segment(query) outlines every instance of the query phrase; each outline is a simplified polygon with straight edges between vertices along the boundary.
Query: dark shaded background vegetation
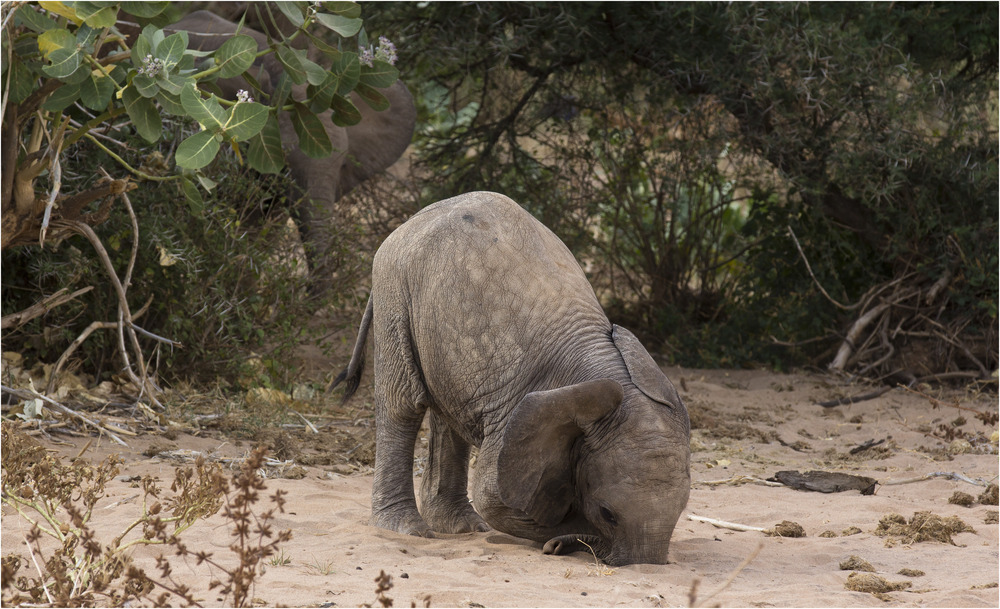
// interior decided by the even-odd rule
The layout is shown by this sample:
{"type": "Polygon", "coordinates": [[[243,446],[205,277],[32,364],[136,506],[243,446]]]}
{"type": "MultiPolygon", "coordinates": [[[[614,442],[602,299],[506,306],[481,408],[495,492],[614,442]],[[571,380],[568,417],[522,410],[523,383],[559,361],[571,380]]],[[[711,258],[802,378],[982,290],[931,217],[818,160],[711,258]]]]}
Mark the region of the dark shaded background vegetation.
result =
{"type": "MultiPolygon", "coordinates": [[[[365,28],[390,37],[399,49],[402,78],[415,94],[422,115],[412,150],[411,181],[403,188],[385,184],[356,193],[343,217],[337,293],[321,302],[308,296],[302,276],[271,267],[289,209],[281,186],[223,159],[216,164],[218,188],[202,209],[190,209],[176,191],[141,186],[133,195],[145,242],[132,293],[137,301],[153,297],[143,327],[184,343],[185,349],[161,352],[160,375],[177,378],[236,375],[250,352],[267,353],[276,383],[287,377],[285,354],[306,339],[307,315],[323,307],[342,311],[366,276],[364,261],[387,229],[402,221],[400,199],[412,200],[411,209],[469,190],[497,190],[519,201],[563,238],[585,266],[613,321],[632,327],[664,359],[687,366],[825,366],[836,359],[850,330],[858,330],[839,369],[877,379],[989,379],[997,368],[998,236],[997,108],[998,28],[996,3],[483,3],[377,3],[364,5],[365,28]]],[[[57,289],[99,283],[97,262],[79,257],[86,247],[71,238],[52,248],[23,247],[3,252],[3,313],[8,314],[57,289]]],[[[4,348],[51,362],[92,319],[113,319],[112,295],[97,291],[4,337],[4,348]]],[[[91,338],[80,352],[83,369],[105,377],[113,373],[110,339],[91,338]]],[[[97,229],[111,243],[129,220],[121,214],[97,229]]],[[[82,143],[70,180],[93,171],[82,143]]],[[[137,144],[137,160],[151,152],[137,144]]]]}

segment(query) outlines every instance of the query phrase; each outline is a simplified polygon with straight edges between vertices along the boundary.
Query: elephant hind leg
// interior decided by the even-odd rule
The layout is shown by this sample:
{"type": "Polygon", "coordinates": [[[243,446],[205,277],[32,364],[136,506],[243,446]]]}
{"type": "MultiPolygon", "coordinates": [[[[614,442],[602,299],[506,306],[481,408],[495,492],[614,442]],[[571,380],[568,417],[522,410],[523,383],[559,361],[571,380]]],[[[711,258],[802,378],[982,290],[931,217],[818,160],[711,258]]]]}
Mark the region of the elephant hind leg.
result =
{"type": "Polygon", "coordinates": [[[421,486],[421,500],[420,513],[433,530],[445,533],[487,532],[490,528],[473,508],[468,497],[468,465],[471,446],[446,423],[432,408],[429,413],[429,446],[428,461],[421,486]]]}
{"type": "Polygon", "coordinates": [[[432,530],[418,512],[413,485],[413,468],[414,446],[427,406],[426,396],[413,355],[407,317],[396,313],[382,301],[374,300],[373,306],[375,337],[375,382],[374,393],[376,424],[376,450],[372,496],[372,525],[402,533],[433,538],[432,530]]]}

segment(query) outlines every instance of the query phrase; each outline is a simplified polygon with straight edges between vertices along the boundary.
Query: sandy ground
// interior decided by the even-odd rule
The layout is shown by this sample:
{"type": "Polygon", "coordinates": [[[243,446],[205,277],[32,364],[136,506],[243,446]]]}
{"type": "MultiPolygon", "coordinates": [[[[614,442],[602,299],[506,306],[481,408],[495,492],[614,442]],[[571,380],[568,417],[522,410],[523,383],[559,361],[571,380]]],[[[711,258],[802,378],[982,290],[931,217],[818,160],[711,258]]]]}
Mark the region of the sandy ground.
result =
{"type": "MultiPolygon", "coordinates": [[[[753,371],[702,371],[671,368],[666,371],[682,391],[692,416],[692,490],[689,503],[673,536],[668,565],[637,565],[608,569],[584,553],[558,557],[542,555],[539,545],[494,532],[420,539],[368,527],[371,483],[371,418],[361,394],[354,417],[334,418],[318,437],[305,430],[286,433],[284,450],[305,465],[297,479],[271,478],[267,488],[287,490],[289,503],[274,527],[293,531],[278,560],[270,561],[253,594],[255,604],[270,606],[357,606],[375,603],[375,578],[382,569],[393,578],[388,595],[399,606],[495,607],[659,607],[663,606],[816,607],[898,606],[998,607],[998,529],[995,505],[962,506],[948,503],[956,490],[978,496],[984,488],[962,480],[942,478],[897,485],[885,484],[938,472],[954,472],[983,483],[997,481],[996,422],[983,423],[970,410],[997,413],[996,396],[932,391],[949,405],[934,406],[926,397],[897,389],[870,401],[826,409],[814,403],[866,390],[860,387],[839,387],[830,377],[753,371]],[[896,512],[908,520],[921,510],[959,518],[975,530],[954,535],[953,543],[911,542],[874,534],[882,517],[896,512]],[[881,482],[873,496],[854,491],[828,494],[733,480],[740,478],[767,479],[780,470],[820,470],[869,476],[881,482]],[[912,583],[908,589],[877,596],[844,588],[851,571],[839,566],[853,555],[868,561],[886,581],[912,583]],[[767,529],[787,519],[803,526],[805,538],[768,537],[759,532],[739,532],[688,519],[693,514],[767,529]],[[886,442],[852,455],[850,450],[870,440],[886,442]],[[741,571],[736,569],[759,548],[759,553],[741,571]],[[900,575],[900,569],[918,570],[924,575],[900,575]],[[852,526],[861,532],[843,535],[852,526]]],[[[250,443],[229,441],[214,434],[179,434],[168,440],[158,436],[130,437],[128,451],[101,439],[87,452],[91,458],[118,451],[127,461],[94,512],[93,522],[98,535],[109,539],[142,508],[128,476],[153,475],[169,488],[177,462],[157,453],[161,448],[200,451],[219,457],[243,456],[250,443]]],[[[232,535],[218,514],[184,533],[189,545],[226,557],[232,535]]],[[[223,602],[205,586],[216,573],[189,560],[174,559],[174,577],[198,589],[202,605],[215,606],[223,602]]],[[[2,526],[3,553],[24,552],[25,524],[5,505],[2,526]]],[[[66,444],[46,444],[62,454],[75,455],[87,439],[56,436],[66,444]]],[[[136,563],[151,571],[160,549],[145,547],[134,552],[136,563]]]]}

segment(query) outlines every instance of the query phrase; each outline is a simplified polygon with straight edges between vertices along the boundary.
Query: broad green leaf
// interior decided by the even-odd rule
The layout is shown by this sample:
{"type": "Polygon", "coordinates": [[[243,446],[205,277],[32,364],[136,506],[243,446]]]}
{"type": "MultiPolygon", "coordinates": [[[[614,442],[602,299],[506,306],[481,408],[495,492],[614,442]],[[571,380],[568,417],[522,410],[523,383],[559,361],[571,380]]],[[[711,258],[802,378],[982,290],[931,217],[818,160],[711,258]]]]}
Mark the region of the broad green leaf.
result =
{"type": "Polygon", "coordinates": [[[128,71],[125,67],[120,64],[116,64],[110,67],[110,74],[116,83],[120,85],[126,82],[128,75],[128,71]]]}
{"type": "Polygon", "coordinates": [[[339,78],[337,74],[332,73],[328,73],[326,79],[318,86],[310,85],[307,89],[307,94],[309,98],[310,109],[317,114],[329,109],[333,96],[336,92],[339,84],[339,78]]]}
{"type": "Polygon", "coordinates": [[[89,78],[91,74],[91,69],[86,65],[81,64],[73,73],[68,76],[61,78],[62,82],[73,85],[78,85],[89,78]]]}
{"type": "Polygon", "coordinates": [[[350,38],[357,34],[361,28],[363,21],[358,18],[351,18],[333,14],[317,13],[315,16],[318,22],[322,25],[345,38],[350,38]]]}
{"type": "Polygon", "coordinates": [[[397,81],[399,77],[399,70],[387,62],[379,60],[375,60],[372,67],[361,67],[359,80],[363,83],[376,88],[387,88],[397,81]]]}
{"type": "Polygon", "coordinates": [[[189,76],[184,76],[176,73],[172,73],[165,77],[159,76],[155,79],[158,86],[162,89],[174,95],[180,96],[184,90],[190,86],[194,86],[195,80],[189,76]]]}
{"type": "Polygon", "coordinates": [[[243,73],[242,76],[244,79],[250,86],[253,96],[259,99],[269,97],[268,95],[262,92],[261,86],[257,80],[253,75],[253,72],[258,72],[255,70],[251,70],[243,73]]]}
{"type": "Polygon", "coordinates": [[[357,18],[361,17],[362,11],[361,6],[355,2],[341,1],[333,1],[329,2],[323,2],[322,7],[325,13],[331,13],[348,18],[357,18]]]}
{"type": "Polygon", "coordinates": [[[181,91],[180,99],[184,109],[191,118],[197,121],[207,129],[214,131],[222,128],[227,118],[226,112],[215,98],[204,99],[194,84],[190,84],[181,91]]]}
{"type": "Polygon", "coordinates": [[[200,186],[208,192],[210,192],[217,186],[217,182],[207,177],[197,173],[196,178],[200,186]]]}
{"type": "Polygon", "coordinates": [[[73,7],[78,17],[82,18],[85,24],[96,29],[101,29],[113,27],[117,21],[117,8],[110,6],[97,6],[96,3],[86,2],[74,2],[73,7]]]}
{"type": "Polygon", "coordinates": [[[338,94],[345,95],[352,91],[359,81],[360,75],[360,64],[357,53],[343,52],[333,66],[332,71],[340,75],[340,83],[338,89],[338,94]]]}
{"type": "Polygon", "coordinates": [[[260,173],[271,174],[280,172],[285,164],[284,154],[281,143],[280,130],[276,117],[269,113],[265,126],[258,134],[251,139],[247,155],[247,159],[249,166],[260,173]]]}
{"type": "Polygon", "coordinates": [[[22,5],[17,12],[17,19],[23,24],[31,30],[40,34],[58,27],[57,23],[47,16],[36,10],[30,5],[22,5]]]}
{"type": "Polygon", "coordinates": [[[42,69],[45,74],[54,78],[62,80],[74,74],[80,66],[80,53],[74,48],[57,48],[48,55],[51,65],[43,66],[42,69]]]}
{"type": "Polygon", "coordinates": [[[306,81],[306,73],[300,56],[295,50],[285,46],[277,46],[277,58],[286,69],[286,73],[295,84],[301,84],[306,81]]]}
{"type": "Polygon", "coordinates": [[[291,119],[298,138],[300,151],[312,158],[323,158],[329,156],[333,151],[332,145],[324,126],[318,117],[302,104],[296,103],[291,119]]]}
{"type": "Polygon", "coordinates": [[[42,105],[42,109],[52,112],[60,112],[74,103],[80,97],[80,86],[64,84],[51,94],[42,105]]]}
{"type": "Polygon", "coordinates": [[[59,28],[46,31],[37,37],[38,48],[44,58],[51,60],[52,53],[61,49],[75,49],[76,41],[76,36],[68,30],[63,28],[59,28]]]}
{"type": "Polygon", "coordinates": [[[82,19],[76,13],[74,9],[63,2],[59,1],[40,0],[37,4],[50,13],[65,17],[77,24],[82,23],[82,19]]]}
{"type": "Polygon", "coordinates": [[[132,47],[130,55],[132,60],[133,65],[137,68],[143,65],[143,62],[146,56],[152,54],[152,48],[150,39],[145,30],[136,38],[136,39],[132,47]]]}
{"type": "Polygon", "coordinates": [[[369,86],[363,83],[359,83],[356,87],[354,91],[369,107],[379,112],[387,110],[391,105],[387,98],[377,89],[369,86]]]}
{"type": "Polygon", "coordinates": [[[76,48],[87,53],[92,53],[94,49],[93,46],[103,29],[97,29],[84,24],[76,31],[76,48]]]}
{"type": "Polygon", "coordinates": [[[323,54],[329,57],[334,57],[341,52],[336,47],[331,45],[324,41],[319,37],[307,31],[305,33],[312,45],[323,54]]]}
{"type": "Polygon", "coordinates": [[[170,2],[164,1],[127,1],[122,3],[122,10],[131,15],[142,18],[152,18],[162,13],[170,6],[170,2]]]}
{"type": "Polygon", "coordinates": [[[358,124],[362,118],[360,112],[349,99],[340,95],[335,95],[332,101],[331,106],[333,113],[332,118],[335,125],[342,126],[352,126],[358,124]]]}
{"type": "Polygon", "coordinates": [[[185,51],[188,45],[188,35],[186,31],[180,31],[167,37],[160,43],[155,48],[154,56],[164,61],[167,69],[171,68],[179,62],[185,51]]]}
{"type": "Polygon", "coordinates": [[[269,112],[268,107],[258,103],[249,103],[243,102],[232,106],[229,111],[229,116],[225,125],[225,131],[228,136],[237,141],[246,141],[259,133],[266,123],[269,112]]]}
{"type": "Polygon", "coordinates": [[[165,38],[163,30],[151,24],[144,27],[140,36],[145,38],[146,40],[148,50],[145,52],[152,53],[154,49],[156,49],[165,38]]]}
{"type": "Polygon", "coordinates": [[[314,62],[303,57],[301,59],[303,67],[306,72],[308,82],[314,86],[322,84],[326,79],[329,72],[314,62]]]}
{"type": "MultiPolygon", "coordinates": [[[[15,59],[11,65],[10,78],[10,100],[16,103],[20,103],[29,97],[36,90],[36,77],[26,65],[15,56],[15,59]]],[[[70,100],[70,102],[58,109],[66,108],[74,100],[70,100]]],[[[65,85],[55,92],[57,93],[66,86],[65,85]]]]}
{"type": "Polygon", "coordinates": [[[272,105],[279,108],[285,105],[291,93],[292,81],[284,72],[279,78],[273,94],[271,100],[272,105]]]}
{"type": "Polygon", "coordinates": [[[102,110],[107,108],[116,89],[113,81],[109,76],[105,76],[98,71],[94,71],[89,78],[81,83],[80,87],[81,101],[85,106],[94,110],[102,110]]]}
{"type": "Polygon", "coordinates": [[[154,97],[160,90],[154,79],[144,74],[138,74],[133,78],[132,83],[140,94],[144,97],[149,98],[154,97]]]}
{"type": "Polygon", "coordinates": [[[171,94],[165,91],[160,90],[155,97],[156,100],[166,113],[174,115],[181,116],[185,114],[185,111],[179,97],[171,94]]]}
{"type": "Polygon", "coordinates": [[[257,42],[249,36],[243,35],[237,35],[228,39],[215,53],[216,65],[221,66],[219,76],[223,78],[231,78],[242,74],[251,67],[258,51],[257,42]]]}
{"type": "Polygon", "coordinates": [[[184,73],[182,72],[193,70],[196,62],[195,53],[191,51],[186,51],[175,66],[173,71],[184,73]]]}
{"type": "Polygon", "coordinates": [[[204,211],[204,201],[195,183],[189,178],[185,176],[181,178],[181,188],[190,211],[196,215],[201,215],[204,211]]]}
{"type": "Polygon", "coordinates": [[[175,156],[177,166],[188,169],[199,169],[211,163],[220,149],[220,143],[212,132],[204,130],[189,137],[179,144],[175,156]]]}
{"type": "Polygon", "coordinates": [[[148,142],[154,143],[162,136],[162,124],[160,115],[153,101],[140,94],[134,86],[129,86],[123,91],[122,98],[126,111],[140,136],[148,142]]]}
{"type": "Polygon", "coordinates": [[[304,9],[307,3],[303,2],[277,2],[275,4],[279,9],[289,20],[296,28],[302,26],[304,22],[304,9]]]}

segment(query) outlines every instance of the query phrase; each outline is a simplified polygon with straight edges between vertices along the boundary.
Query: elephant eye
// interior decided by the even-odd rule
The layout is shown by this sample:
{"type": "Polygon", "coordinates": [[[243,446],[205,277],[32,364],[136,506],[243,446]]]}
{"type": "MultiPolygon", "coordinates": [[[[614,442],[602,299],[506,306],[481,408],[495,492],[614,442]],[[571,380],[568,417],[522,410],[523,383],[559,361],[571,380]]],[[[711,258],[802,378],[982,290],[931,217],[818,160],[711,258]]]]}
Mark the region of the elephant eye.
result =
{"type": "Polygon", "coordinates": [[[612,512],[608,508],[601,506],[599,512],[602,518],[608,523],[613,526],[617,526],[617,520],[612,512]]]}

